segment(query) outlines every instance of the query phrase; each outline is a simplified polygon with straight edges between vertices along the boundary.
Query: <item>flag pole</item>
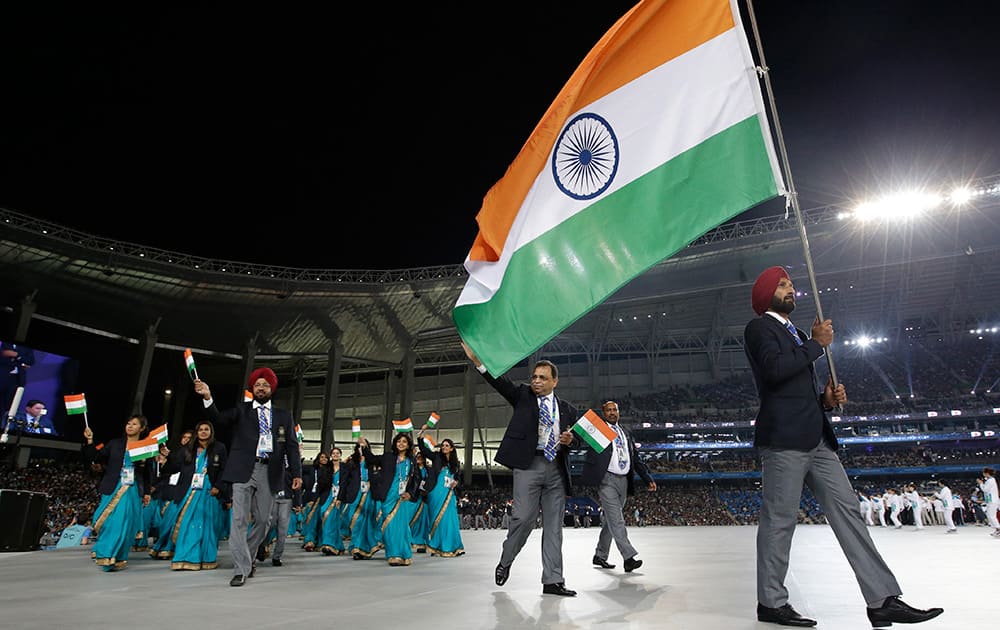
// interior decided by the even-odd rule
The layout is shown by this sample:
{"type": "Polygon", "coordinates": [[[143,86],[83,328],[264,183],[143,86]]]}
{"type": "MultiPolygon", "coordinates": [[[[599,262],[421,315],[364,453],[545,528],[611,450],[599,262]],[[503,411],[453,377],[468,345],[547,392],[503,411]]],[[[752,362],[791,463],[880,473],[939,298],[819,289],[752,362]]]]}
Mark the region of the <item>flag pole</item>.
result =
{"type": "MultiPolygon", "coordinates": [[[[808,278],[814,301],[817,317],[821,321],[825,320],[822,308],[807,236],[799,202],[793,180],[779,120],[767,65],[765,59],[755,15],[753,9],[753,0],[746,0],[749,16],[760,64],[757,69],[758,75],[763,79],[776,137],[778,154],[781,160],[788,191],[786,201],[786,217],[789,204],[794,213],[799,236],[802,244],[808,278]]],[[[828,346],[825,353],[833,385],[837,387],[838,381],[832,355],[828,346]]]]}
{"type": "Polygon", "coordinates": [[[83,413],[83,417],[85,424],[85,428],[90,429],[86,411],[83,413]]]}

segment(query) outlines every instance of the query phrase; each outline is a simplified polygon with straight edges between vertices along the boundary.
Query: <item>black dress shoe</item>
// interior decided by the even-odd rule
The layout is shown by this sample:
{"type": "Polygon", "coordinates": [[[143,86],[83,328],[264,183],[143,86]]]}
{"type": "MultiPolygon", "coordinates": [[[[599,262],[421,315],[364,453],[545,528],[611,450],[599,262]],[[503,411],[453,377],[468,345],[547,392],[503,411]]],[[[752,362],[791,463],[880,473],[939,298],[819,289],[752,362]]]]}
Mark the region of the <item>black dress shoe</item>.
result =
{"type": "Polygon", "coordinates": [[[924,610],[914,608],[906,604],[896,596],[888,597],[880,608],[867,608],[867,615],[873,627],[887,627],[894,623],[918,623],[932,619],[943,613],[943,609],[938,607],[924,610]]]}
{"type": "Polygon", "coordinates": [[[498,563],[495,570],[495,581],[497,586],[503,586],[508,579],[509,575],[510,566],[505,566],[501,564],[503,563],[498,563]]]}
{"type": "Polygon", "coordinates": [[[234,575],[230,582],[230,586],[234,587],[238,587],[243,586],[246,582],[246,577],[242,575],[234,575]]]}
{"type": "Polygon", "coordinates": [[[555,583],[551,584],[545,584],[543,587],[543,594],[550,594],[564,596],[576,596],[576,592],[565,587],[564,583],[555,583]]]}
{"type": "Polygon", "coordinates": [[[609,563],[604,559],[602,559],[595,555],[592,560],[592,563],[596,566],[606,569],[611,569],[615,568],[615,565],[609,563]]]}
{"type": "Polygon", "coordinates": [[[272,558],[271,562],[272,566],[279,567],[283,564],[281,559],[279,558],[272,558]]]}
{"type": "Polygon", "coordinates": [[[759,621],[773,623],[786,626],[807,627],[811,627],[816,626],[817,622],[811,619],[803,617],[788,603],[778,608],[771,608],[758,604],[757,609],[757,616],[759,621]]]}
{"type": "Polygon", "coordinates": [[[632,558],[625,559],[624,564],[624,568],[625,572],[631,572],[636,569],[642,566],[643,562],[641,559],[637,559],[633,556],[632,558]]]}

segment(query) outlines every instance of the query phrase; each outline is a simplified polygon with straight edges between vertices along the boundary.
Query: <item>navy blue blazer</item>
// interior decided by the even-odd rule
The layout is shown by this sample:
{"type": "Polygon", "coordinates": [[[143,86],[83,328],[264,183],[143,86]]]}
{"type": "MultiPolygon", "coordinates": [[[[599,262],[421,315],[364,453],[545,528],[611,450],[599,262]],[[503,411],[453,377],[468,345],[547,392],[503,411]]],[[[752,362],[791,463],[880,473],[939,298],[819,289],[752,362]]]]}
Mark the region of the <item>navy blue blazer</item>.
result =
{"type": "MultiPolygon", "coordinates": [[[[581,480],[583,485],[590,486],[599,486],[608,470],[609,465],[611,461],[612,451],[615,447],[613,442],[600,453],[588,447],[583,468],[581,480]]],[[[629,468],[622,473],[627,476],[627,495],[631,496],[635,493],[634,484],[634,478],[637,473],[647,485],[653,482],[647,466],[640,458],[633,439],[628,431],[619,423],[619,429],[623,432],[627,447],[629,462],[629,468]]]]}
{"type": "MultiPolygon", "coordinates": [[[[185,496],[192,483],[196,461],[196,452],[191,454],[191,460],[187,461],[187,447],[180,447],[170,452],[166,463],[161,468],[158,498],[174,501],[181,501],[185,496]],[[169,485],[169,477],[179,472],[177,483],[173,485],[169,485]]],[[[231,488],[228,482],[222,481],[222,474],[225,468],[228,453],[226,447],[223,443],[217,441],[212,444],[207,455],[207,474],[213,488],[218,488],[219,492],[217,497],[222,504],[229,500],[231,493],[231,488]]]]}
{"type": "MultiPolygon", "coordinates": [[[[33,417],[29,420],[24,408],[15,414],[15,419],[21,422],[18,425],[25,434],[59,435],[56,432],[52,417],[48,415],[33,417]]],[[[6,424],[7,419],[3,418],[6,424]]]]}
{"type": "MultiPolygon", "coordinates": [[[[222,480],[231,483],[246,483],[251,478],[256,460],[256,453],[260,432],[257,412],[253,409],[252,402],[244,402],[231,409],[220,411],[214,402],[206,409],[207,417],[217,427],[222,425],[231,426],[231,440],[226,465],[223,471],[222,480]]],[[[292,477],[302,478],[302,466],[299,447],[296,437],[292,415],[289,411],[275,407],[272,402],[271,413],[271,423],[273,451],[268,461],[268,478],[272,494],[276,494],[283,487],[284,465],[286,455],[292,477]]]]}
{"type": "MultiPolygon", "coordinates": [[[[379,501],[384,501],[388,495],[389,484],[396,482],[397,454],[389,451],[379,455],[372,455],[369,447],[365,447],[365,453],[366,461],[377,467],[378,471],[371,486],[372,497],[379,501]]],[[[406,480],[405,491],[410,494],[410,501],[419,501],[419,489],[420,477],[416,462],[412,455],[408,455],[410,467],[406,480]]]]}
{"type": "MultiPolygon", "coordinates": [[[[352,503],[357,497],[360,491],[361,485],[361,463],[356,461],[353,456],[341,462],[339,491],[337,499],[344,505],[352,503]]],[[[370,492],[376,476],[373,470],[372,456],[368,448],[365,462],[368,472],[370,492]]]]}
{"type": "Polygon", "coordinates": [[[311,478],[305,492],[303,498],[306,503],[315,501],[321,504],[326,501],[333,486],[333,464],[329,462],[326,466],[321,466],[313,464],[311,478]],[[316,489],[313,493],[313,486],[315,483],[316,489]]]}
{"type": "MultiPolygon", "coordinates": [[[[505,376],[495,378],[487,372],[482,374],[485,379],[513,408],[512,416],[494,458],[500,464],[512,469],[529,469],[538,447],[539,406],[537,397],[527,384],[515,384],[505,376]]],[[[570,468],[568,454],[571,447],[579,445],[579,440],[575,435],[571,445],[558,445],[556,461],[560,467],[567,496],[571,494],[570,468]]],[[[575,407],[555,396],[556,404],[559,410],[560,433],[569,430],[580,415],[575,407]]]]}
{"type": "MultiPolygon", "coordinates": [[[[442,452],[434,450],[426,446],[423,440],[418,440],[419,447],[425,458],[426,462],[430,463],[429,467],[425,467],[426,476],[423,478],[421,492],[428,496],[436,486],[442,470],[448,466],[447,460],[442,452]]],[[[457,484],[461,482],[459,477],[461,470],[453,471],[453,475],[457,484]]]]}
{"type": "Polygon", "coordinates": [[[838,443],[824,407],[822,397],[825,384],[820,388],[813,363],[824,354],[824,348],[798,330],[802,345],[797,345],[791,333],[771,315],[765,314],[750,321],[744,331],[745,352],[753,372],[760,403],[755,425],[754,445],[760,447],[774,447],[808,451],[816,447],[823,439],[836,452],[838,443]]]}
{"type": "MultiPolygon", "coordinates": [[[[111,439],[104,447],[99,450],[93,444],[85,445],[82,451],[83,457],[87,462],[104,464],[105,468],[99,485],[100,494],[109,495],[113,493],[119,481],[126,454],[127,441],[124,437],[111,439]]],[[[141,497],[151,493],[151,458],[133,463],[135,483],[141,497]]]]}

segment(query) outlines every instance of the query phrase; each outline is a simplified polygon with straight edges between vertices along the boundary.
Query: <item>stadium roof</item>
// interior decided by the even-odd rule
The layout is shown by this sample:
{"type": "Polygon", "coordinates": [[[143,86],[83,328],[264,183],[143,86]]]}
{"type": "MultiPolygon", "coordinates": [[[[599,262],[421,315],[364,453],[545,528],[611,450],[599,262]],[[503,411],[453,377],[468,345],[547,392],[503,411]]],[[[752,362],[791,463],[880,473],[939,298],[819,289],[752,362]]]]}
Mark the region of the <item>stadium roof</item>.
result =
{"type": "MultiPolygon", "coordinates": [[[[33,317],[62,325],[134,339],[154,329],[160,345],[195,348],[202,352],[239,356],[254,338],[258,354],[279,370],[305,358],[310,372],[324,371],[331,345],[338,340],[343,346],[342,370],[401,365],[411,349],[417,366],[464,360],[450,314],[467,277],[461,266],[379,271],[284,268],[208,259],[109,240],[0,208],[0,306],[14,313],[25,299],[34,306],[33,317]]],[[[960,209],[952,208],[905,223],[857,223],[838,219],[839,208],[827,207],[802,212],[824,315],[834,319],[839,334],[862,327],[894,339],[909,327],[945,336],[1000,320],[1000,241],[997,237],[997,195],[960,209]]],[[[798,289],[810,294],[800,299],[795,321],[808,322],[816,315],[799,231],[793,214],[727,224],[707,234],[625,286],[542,348],[546,356],[584,355],[593,358],[618,353],[641,355],[741,350],[743,327],[752,314],[749,304],[750,288],[759,270],[772,265],[786,265],[798,289]]]]}

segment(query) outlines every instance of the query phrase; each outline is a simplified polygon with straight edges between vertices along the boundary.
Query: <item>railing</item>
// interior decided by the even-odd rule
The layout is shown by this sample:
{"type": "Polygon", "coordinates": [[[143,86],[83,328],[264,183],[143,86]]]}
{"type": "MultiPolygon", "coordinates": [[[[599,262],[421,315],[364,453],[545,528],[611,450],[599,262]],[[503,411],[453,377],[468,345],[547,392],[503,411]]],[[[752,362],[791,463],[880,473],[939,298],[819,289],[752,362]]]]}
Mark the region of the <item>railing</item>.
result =
{"type": "MultiPolygon", "coordinates": [[[[196,256],[98,236],[4,208],[0,208],[0,225],[49,240],[89,250],[96,258],[115,261],[126,259],[150,261],[184,270],[261,278],[298,283],[325,283],[372,284],[401,283],[467,277],[463,264],[406,269],[377,270],[313,269],[266,265],[196,256]]],[[[688,246],[690,248],[796,229],[794,219],[779,216],[732,222],[711,230],[688,246]]],[[[804,211],[803,216],[808,226],[836,220],[836,210],[831,206],[804,211]]]]}

